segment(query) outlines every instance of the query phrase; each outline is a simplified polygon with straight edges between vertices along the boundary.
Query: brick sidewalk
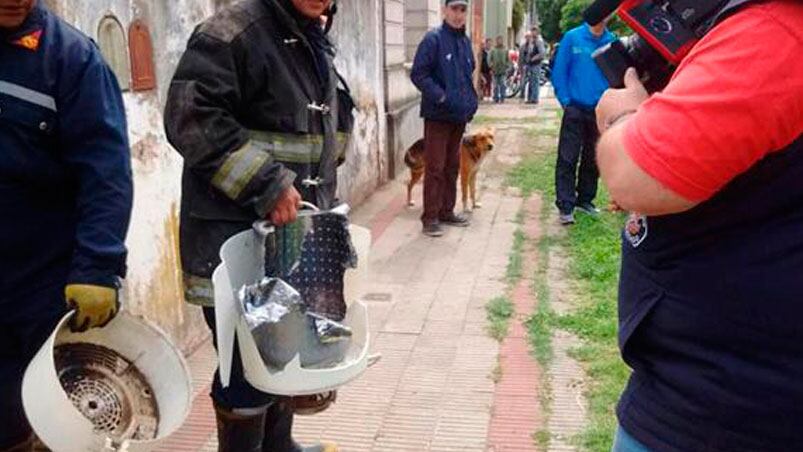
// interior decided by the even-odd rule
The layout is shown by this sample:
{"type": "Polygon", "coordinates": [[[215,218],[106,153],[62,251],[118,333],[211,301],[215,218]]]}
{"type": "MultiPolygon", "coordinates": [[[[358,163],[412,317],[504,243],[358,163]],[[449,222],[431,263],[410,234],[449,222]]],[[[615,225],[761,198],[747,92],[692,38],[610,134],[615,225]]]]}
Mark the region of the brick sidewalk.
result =
{"type": "MultiPolygon", "coordinates": [[[[370,263],[371,281],[366,291],[370,317],[373,352],[382,354],[382,360],[355,382],[339,390],[338,402],[324,413],[309,417],[297,417],[295,432],[298,440],[307,443],[323,440],[338,442],[344,452],[379,451],[489,451],[489,428],[500,423],[491,423],[492,414],[504,412],[509,407],[493,406],[497,389],[492,377],[500,352],[500,345],[486,334],[486,302],[506,292],[505,273],[516,227],[515,218],[522,205],[522,198],[506,195],[496,180],[482,194],[483,208],[474,211],[472,227],[461,229],[449,229],[444,237],[437,239],[427,238],[420,233],[420,206],[406,208],[403,204],[404,187],[400,181],[392,183],[377,192],[351,216],[355,223],[369,226],[375,234],[370,263]]],[[[197,397],[188,421],[159,451],[216,451],[214,415],[207,395],[214,363],[214,352],[208,342],[190,358],[197,397]]],[[[528,383],[519,377],[526,400],[532,400],[536,394],[537,379],[528,383]]],[[[515,363],[523,363],[530,357],[525,345],[509,352],[515,363]]],[[[522,444],[540,426],[533,425],[517,434],[525,439],[510,444],[522,444]]],[[[532,448],[504,447],[500,444],[492,449],[497,452],[524,451],[532,448]]],[[[415,195],[420,200],[420,185],[415,195]]]]}

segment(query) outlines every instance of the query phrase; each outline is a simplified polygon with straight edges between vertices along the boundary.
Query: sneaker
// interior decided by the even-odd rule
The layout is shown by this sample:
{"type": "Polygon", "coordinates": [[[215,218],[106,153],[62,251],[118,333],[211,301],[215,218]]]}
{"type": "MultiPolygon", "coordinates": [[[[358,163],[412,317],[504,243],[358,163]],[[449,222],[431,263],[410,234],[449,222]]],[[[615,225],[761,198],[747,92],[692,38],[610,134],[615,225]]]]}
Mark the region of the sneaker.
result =
{"type": "Polygon", "coordinates": [[[589,203],[582,203],[576,206],[576,209],[587,214],[592,216],[596,216],[599,215],[600,211],[593,203],[587,202],[589,203]]]}
{"type": "Polygon", "coordinates": [[[456,214],[452,213],[447,216],[439,218],[439,223],[451,226],[462,227],[466,227],[470,225],[470,220],[465,216],[461,214],[456,214]]]}
{"type": "Polygon", "coordinates": [[[424,234],[430,237],[439,237],[444,235],[444,231],[442,227],[441,227],[439,223],[430,223],[424,225],[422,230],[423,234],[424,234]]]}
{"type": "Polygon", "coordinates": [[[560,213],[559,216],[559,220],[561,225],[570,225],[575,223],[575,219],[573,213],[569,212],[570,213],[560,213]]]}

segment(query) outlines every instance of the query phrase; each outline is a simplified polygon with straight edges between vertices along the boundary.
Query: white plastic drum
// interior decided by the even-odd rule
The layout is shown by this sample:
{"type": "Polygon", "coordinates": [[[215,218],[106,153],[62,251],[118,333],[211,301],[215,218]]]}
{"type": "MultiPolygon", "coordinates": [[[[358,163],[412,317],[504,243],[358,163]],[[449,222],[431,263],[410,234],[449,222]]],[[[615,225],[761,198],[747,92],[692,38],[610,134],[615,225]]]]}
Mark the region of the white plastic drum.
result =
{"type": "Polygon", "coordinates": [[[362,284],[366,279],[367,264],[371,242],[370,230],[352,225],[350,230],[359,261],[357,269],[346,271],[344,292],[349,308],[343,323],[352,329],[353,335],[344,359],[334,367],[315,369],[302,367],[298,354],[282,369],[273,368],[264,363],[242,315],[242,308],[238,307],[236,293],[242,286],[255,283],[261,279],[264,272],[264,236],[252,230],[248,230],[235,235],[225,242],[220,251],[221,263],[213,273],[220,379],[224,387],[229,386],[235,337],[239,346],[246,380],[254,387],[268,393],[291,396],[314,394],[331,390],[346,384],[360,376],[378,357],[369,356],[370,340],[367,308],[360,300],[362,284]]]}
{"type": "Polygon", "coordinates": [[[192,391],[190,375],[184,359],[162,331],[148,322],[122,311],[106,327],[92,329],[84,333],[72,333],[67,325],[72,313],[66,315],[29,365],[24,376],[22,391],[23,403],[28,420],[38,436],[53,452],[149,451],[181,426],[190,409],[192,391]]]}

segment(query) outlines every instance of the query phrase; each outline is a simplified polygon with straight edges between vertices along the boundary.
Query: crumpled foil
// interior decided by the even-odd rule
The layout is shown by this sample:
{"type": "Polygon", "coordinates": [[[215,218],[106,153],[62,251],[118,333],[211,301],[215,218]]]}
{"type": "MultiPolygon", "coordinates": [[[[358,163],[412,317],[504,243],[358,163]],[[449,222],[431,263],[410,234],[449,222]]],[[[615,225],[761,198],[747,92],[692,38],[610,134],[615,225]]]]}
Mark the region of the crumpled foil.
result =
{"type": "Polygon", "coordinates": [[[266,256],[266,273],[282,277],[267,277],[258,283],[240,288],[239,297],[246,321],[264,361],[273,366],[282,368],[298,353],[303,367],[324,367],[337,364],[346,353],[352,333],[351,329],[340,322],[345,318],[346,304],[343,298],[343,277],[347,268],[356,267],[356,256],[348,230],[348,221],[344,214],[319,213],[301,218],[289,227],[278,228],[274,237],[269,237],[266,256]]]}

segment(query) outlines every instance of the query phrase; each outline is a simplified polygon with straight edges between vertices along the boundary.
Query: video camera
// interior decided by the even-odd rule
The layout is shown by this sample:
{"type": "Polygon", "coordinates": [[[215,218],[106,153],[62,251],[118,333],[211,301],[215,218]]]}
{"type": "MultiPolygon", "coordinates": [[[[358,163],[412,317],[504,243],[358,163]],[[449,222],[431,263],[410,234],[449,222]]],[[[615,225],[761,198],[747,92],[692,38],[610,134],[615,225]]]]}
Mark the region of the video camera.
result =
{"type": "Polygon", "coordinates": [[[635,67],[647,90],[652,93],[665,87],[676,67],[696,43],[719,21],[738,7],[752,0],[596,0],[584,11],[584,21],[591,25],[600,23],[618,10],[618,14],[637,34],[616,41],[596,51],[592,56],[613,88],[624,87],[624,73],[628,67],[635,67]]]}

